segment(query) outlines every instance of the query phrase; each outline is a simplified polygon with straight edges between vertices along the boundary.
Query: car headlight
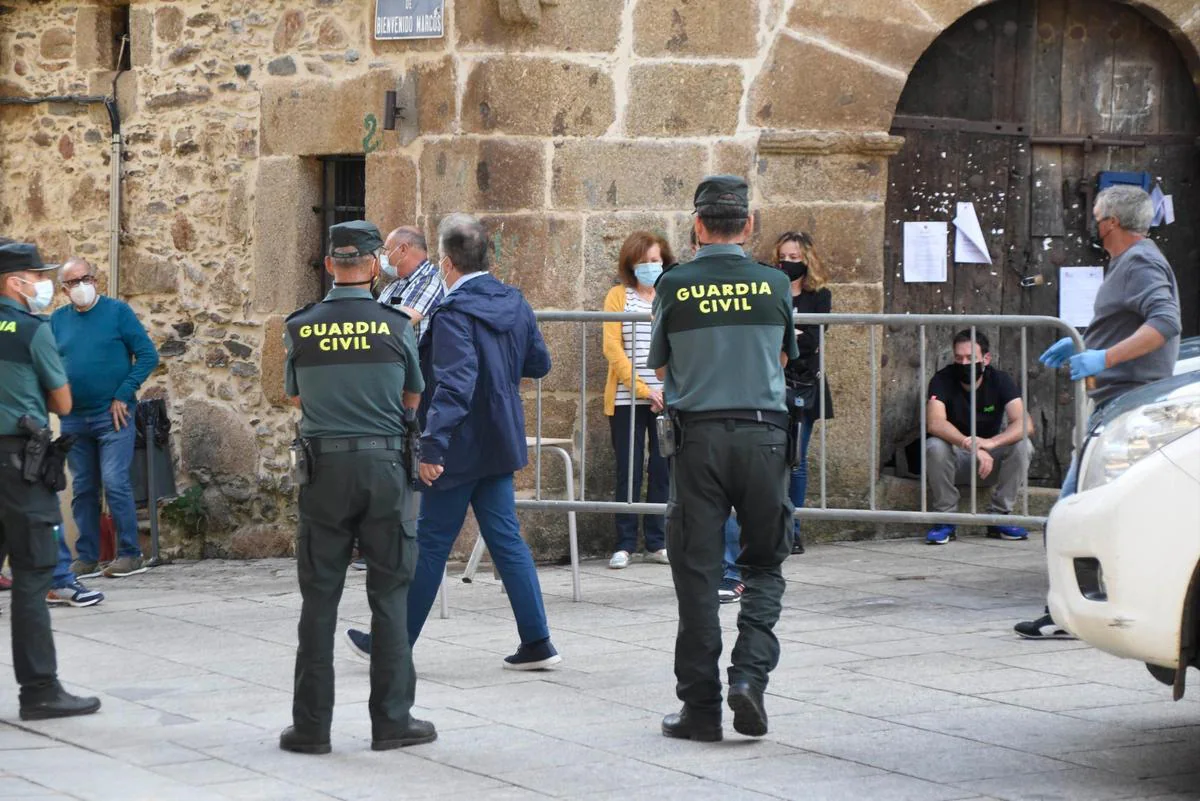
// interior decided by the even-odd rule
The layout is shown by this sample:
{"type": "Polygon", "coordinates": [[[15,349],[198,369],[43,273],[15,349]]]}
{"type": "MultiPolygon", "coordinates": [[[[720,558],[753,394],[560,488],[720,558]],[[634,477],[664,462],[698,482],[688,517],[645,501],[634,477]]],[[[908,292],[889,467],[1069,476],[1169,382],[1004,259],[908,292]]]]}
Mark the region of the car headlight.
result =
{"type": "Polygon", "coordinates": [[[1084,491],[1102,486],[1116,479],[1138,462],[1183,436],[1200,427],[1200,395],[1193,394],[1143,406],[1125,413],[1106,425],[1093,442],[1087,453],[1085,468],[1079,490],[1084,491]]]}

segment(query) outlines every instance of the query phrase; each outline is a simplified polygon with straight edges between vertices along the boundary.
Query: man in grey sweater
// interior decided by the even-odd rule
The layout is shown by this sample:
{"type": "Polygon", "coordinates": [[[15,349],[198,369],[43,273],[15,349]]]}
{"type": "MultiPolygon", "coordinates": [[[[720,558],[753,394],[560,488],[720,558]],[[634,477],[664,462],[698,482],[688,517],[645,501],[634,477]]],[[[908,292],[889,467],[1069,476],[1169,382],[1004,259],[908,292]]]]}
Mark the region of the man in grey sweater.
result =
{"type": "MultiPolygon", "coordinates": [[[[1153,204],[1148,194],[1138,187],[1117,185],[1100,192],[1093,208],[1099,238],[1112,259],[1095,301],[1093,318],[1084,335],[1085,352],[1073,355],[1074,345],[1070,338],[1061,339],[1039,357],[1042,363],[1054,369],[1069,361],[1072,381],[1095,377],[1088,394],[1094,408],[1085,430],[1090,431],[1098,413],[1109,403],[1133,388],[1171,376],[1180,346],[1181,318],[1178,286],[1171,267],[1158,247],[1146,237],[1153,215],[1153,204]]],[[[1048,610],[1040,619],[1016,624],[1015,633],[1029,639],[1073,639],[1071,635],[1052,620],[1048,610]]],[[[1079,452],[1075,454],[1063,485],[1060,500],[1077,492],[1079,452]]]]}

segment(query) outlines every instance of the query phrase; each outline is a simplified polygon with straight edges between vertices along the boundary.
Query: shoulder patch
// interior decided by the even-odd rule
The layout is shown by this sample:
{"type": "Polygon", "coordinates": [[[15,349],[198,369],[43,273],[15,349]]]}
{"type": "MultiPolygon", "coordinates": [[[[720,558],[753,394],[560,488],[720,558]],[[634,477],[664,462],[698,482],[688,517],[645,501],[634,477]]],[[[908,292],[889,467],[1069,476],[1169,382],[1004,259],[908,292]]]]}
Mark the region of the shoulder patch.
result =
{"type": "Polygon", "coordinates": [[[316,302],[314,302],[304,306],[290,314],[285,318],[285,321],[289,321],[294,318],[316,305],[316,302]]]}

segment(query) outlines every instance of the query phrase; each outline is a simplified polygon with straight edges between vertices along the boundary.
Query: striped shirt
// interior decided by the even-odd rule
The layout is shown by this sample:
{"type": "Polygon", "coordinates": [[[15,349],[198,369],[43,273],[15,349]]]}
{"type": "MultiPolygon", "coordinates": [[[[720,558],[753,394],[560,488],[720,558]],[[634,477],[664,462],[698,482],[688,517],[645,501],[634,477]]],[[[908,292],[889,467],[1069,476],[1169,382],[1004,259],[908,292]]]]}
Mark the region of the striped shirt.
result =
{"type": "MultiPolygon", "coordinates": [[[[647,384],[651,390],[662,391],[663,382],[658,379],[653,370],[645,366],[649,351],[652,327],[649,322],[639,323],[624,322],[622,326],[623,349],[627,356],[633,351],[633,362],[638,377],[647,384]]],[[[626,299],[624,312],[650,314],[652,310],[652,303],[644,299],[632,288],[626,288],[626,299]]],[[[615,398],[615,405],[630,405],[630,388],[622,382],[618,382],[615,398]]],[[[649,404],[649,399],[638,399],[637,404],[649,404]]]]}
{"type": "Polygon", "coordinates": [[[441,302],[445,294],[445,288],[437,267],[426,259],[408,277],[395,280],[384,289],[378,299],[381,304],[407,307],[415,310],[422,315],[422,320],[414,327],[418,343],[428,326],[430,314],[441,302]]]}

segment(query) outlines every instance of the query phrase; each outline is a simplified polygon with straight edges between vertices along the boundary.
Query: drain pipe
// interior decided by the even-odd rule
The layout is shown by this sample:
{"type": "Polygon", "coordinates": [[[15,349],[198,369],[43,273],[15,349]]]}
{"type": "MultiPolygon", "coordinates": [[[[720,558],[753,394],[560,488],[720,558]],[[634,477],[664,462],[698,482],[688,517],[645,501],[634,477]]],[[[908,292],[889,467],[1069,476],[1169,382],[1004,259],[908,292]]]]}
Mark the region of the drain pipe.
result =
{"type": "Polygon", "coordinates": [[[109,219],[110,246],[109,297],[118,297],[119,279],[119,253],[121,174],[120,168],[122,148],[120,117],[116,100],[116,87],[114,78],[113,96],[87,95],[63,95],[28,97],[0,97],[0,105],[36,105],[44,103],[57,103],[87,105],[103,104],[109,116],[111,130],[111,161],[109,219]]]}

